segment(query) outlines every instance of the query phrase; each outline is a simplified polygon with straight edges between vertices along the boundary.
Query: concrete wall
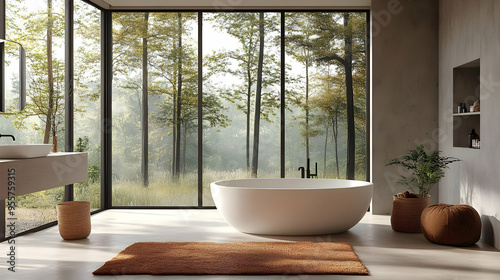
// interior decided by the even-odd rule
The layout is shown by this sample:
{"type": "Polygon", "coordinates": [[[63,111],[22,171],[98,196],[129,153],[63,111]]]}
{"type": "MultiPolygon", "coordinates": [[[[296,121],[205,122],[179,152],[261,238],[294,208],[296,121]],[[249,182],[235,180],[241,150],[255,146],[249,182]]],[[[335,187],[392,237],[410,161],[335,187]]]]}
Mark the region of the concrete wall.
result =
{"type": "MultiPolygon", "coordinates": [[[[460,158],[462,162],[452,165],[445,178],[441,181],[439,190],[440,202],[455,204],[462,203],[471,205],[481,214],[483,225],[483,239],[500,250],[500,124],[500,0],[441,0],[439,6],[440,13],[439,42],[439,148],[446,154],[460,158]],[[454,127],[451,113],[453,109],[453,68],[479,58],[480,60],[480,89],[481,109],[480,124],[481,150],[453,147],[453,137],[454,127]]],[[[467,137],[467,135],[457,135],[454,137],[467,137]]]]}
{"type": "MultiPolygon", "coordinates": [[[[406,189],[396,183],[400,173],[396,167],[385,167],[387,162],[420,144],[424,144],[431,148],[437,148],[437,140],[432,137],[437,130],[438,104],[438,1],[430,0],[411,1],[405,0],[372,0],[372,17],[372,136],[372,181],[374,185],[374,194],[372,206],[373,214],[390,214],[392,207],[392,195],[406,189]]],[[[432,202],[437,201],[437,195],[435,191],[432,195],[432,202]]]]}

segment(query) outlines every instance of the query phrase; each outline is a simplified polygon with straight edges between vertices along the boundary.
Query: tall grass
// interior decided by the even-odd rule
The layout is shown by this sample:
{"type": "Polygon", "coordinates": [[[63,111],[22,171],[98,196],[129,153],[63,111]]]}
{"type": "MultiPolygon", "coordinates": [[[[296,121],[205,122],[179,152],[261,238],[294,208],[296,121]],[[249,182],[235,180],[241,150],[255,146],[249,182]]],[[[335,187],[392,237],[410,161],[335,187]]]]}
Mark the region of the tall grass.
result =
{"type": "MultiPolygon", "coordinates": [[[[197,172],[182,174],[178,180],[174,180],[168,172],[155,172],[150,178],[148,187],[143,186],[139,177],[132,180],[117,180],[113,181],[112,194],[112,201],[114,206],[198,206],[198,176],[197,172]]],[[[203,172],[202,184],[203,188],[203,206],[213,206],[214,204],[210,189],[210,183],[222,180],[249,178],[248,174],[245,170],[217,171],[206,168],[203,172]]],[[[278,173],[269,173],[267,174],[261,174],[260,177],[279,177],[278,173]]]]}
{"type": "Polygon", "coordinates": [[[100,209],[101,201],[101,185],[100,180],[89,180],[85,182],[74,184],[74,201],[89,201],[90,203],[91,211],[95,210],[100,209]]]}
{"type": "Polygon", "coordinates": [[[135,180],[117,180],[113,181],[112,194],[112,200],[113,206],[197,206],[197,173],[188,173],[176,180],[166,173],[157,173],[150,178],[148,187],[144,186],[139,178],[135,180]]]}

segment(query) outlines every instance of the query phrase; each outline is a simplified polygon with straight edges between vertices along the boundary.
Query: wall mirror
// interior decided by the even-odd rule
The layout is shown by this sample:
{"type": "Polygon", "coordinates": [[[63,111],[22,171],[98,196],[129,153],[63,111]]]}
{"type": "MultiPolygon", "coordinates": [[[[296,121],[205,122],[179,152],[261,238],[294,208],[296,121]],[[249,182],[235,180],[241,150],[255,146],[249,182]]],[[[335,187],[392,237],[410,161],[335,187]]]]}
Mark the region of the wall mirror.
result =
{"type": "Polygon", "coordinates": [[[12,111],[12,108],[16,108],[20,111],[23,110],[26,104],[26,57],[24,48],[20,43],[4,39],[0,39],[1,63],[0,80],[1,78],[0,99],[0,112],[12,111]],[[16,49],[17,47],[18,51],[10,52],[8,50],[16,49]]]}

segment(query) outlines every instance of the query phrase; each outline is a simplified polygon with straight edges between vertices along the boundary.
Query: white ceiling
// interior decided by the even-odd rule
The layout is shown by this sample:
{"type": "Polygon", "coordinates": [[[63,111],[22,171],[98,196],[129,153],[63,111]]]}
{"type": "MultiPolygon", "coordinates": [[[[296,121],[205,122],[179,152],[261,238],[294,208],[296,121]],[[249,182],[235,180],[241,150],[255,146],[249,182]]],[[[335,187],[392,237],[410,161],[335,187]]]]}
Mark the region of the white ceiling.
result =
{"type": "Polygon", "coordinates": [[[235,9],[288,9],[326,9],[357,9],[370,7],[371,0],[88,0],[105,9],[117,10],[118,9],[207,9],[222,9],[226,10],[235,9]]]}

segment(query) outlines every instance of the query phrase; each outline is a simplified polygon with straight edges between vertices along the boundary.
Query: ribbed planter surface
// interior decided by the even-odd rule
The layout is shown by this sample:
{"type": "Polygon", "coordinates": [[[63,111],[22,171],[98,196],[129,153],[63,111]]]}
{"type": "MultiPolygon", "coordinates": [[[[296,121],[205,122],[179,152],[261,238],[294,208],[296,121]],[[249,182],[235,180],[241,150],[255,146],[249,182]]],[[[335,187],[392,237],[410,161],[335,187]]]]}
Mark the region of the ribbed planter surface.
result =
{"type": "Polygon", "coordinates": [[[409,198],[399,197],[395,195],[393,197],[393,207],[391,217],[391,225],[393,230],[399,232],[413,233],[417,233],[421,232],[421,214],[424,209],[429,206],[430,196],[428,195],[424,197],[414,198],[409,198]]]}
{"type": "Polygon", "coordinates": [[[89,236],[91,231],[90,206],[90,202],[86,201],[70,201],[57,204],[57,209],[58,225],[60,234],[62,238],[66,240],[81,239],[85,238],[89,236]]]}

